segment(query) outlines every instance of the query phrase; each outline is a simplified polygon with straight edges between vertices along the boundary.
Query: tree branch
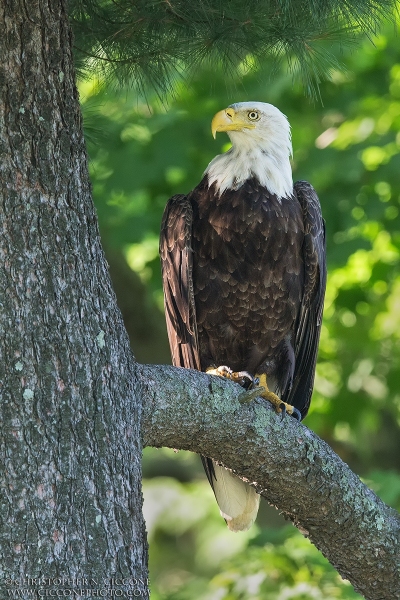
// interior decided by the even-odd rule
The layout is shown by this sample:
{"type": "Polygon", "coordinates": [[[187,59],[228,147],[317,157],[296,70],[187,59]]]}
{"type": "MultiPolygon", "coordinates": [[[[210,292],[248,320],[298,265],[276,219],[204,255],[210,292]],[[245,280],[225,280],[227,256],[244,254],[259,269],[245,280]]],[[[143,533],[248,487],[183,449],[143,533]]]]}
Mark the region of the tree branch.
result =
{"type": "Polygon", "coordinates": [[[400,516],[369,490],[327,444],[305,426],[288,417],[283,420],[261,398],[244,405],[239,403],[238,397],[244,391],[234,383],[194,371],[166,366],[140,365],[138,371],[141,383],[143,400],[142,433],[144,446],[164,446],[188,450],[214,458],[249,482],[301,530],[328,559],[341,575],[352,583],[355,589],[369,600],[381,600],[399,597],[400,583],[399,563],[400,535],[400,516]]]}

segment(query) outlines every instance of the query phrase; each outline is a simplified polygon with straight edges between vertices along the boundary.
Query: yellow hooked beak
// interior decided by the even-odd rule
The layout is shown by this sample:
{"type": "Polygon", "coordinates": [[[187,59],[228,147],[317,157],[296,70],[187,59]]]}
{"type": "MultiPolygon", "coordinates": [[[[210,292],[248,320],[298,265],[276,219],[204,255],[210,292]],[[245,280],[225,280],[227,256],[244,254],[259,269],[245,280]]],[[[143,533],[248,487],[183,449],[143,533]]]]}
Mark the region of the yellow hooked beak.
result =
{"type": "Polygon", "coordinates": [[[232,108],[227,108],[227,109],[220,111],[213,117],[211,125],[211,130],[215,140],[217,132],[234,131],[240,131],[244,129],[254,129],[256,126],[247,122],[243,121],[235,112],[232,108]]]}

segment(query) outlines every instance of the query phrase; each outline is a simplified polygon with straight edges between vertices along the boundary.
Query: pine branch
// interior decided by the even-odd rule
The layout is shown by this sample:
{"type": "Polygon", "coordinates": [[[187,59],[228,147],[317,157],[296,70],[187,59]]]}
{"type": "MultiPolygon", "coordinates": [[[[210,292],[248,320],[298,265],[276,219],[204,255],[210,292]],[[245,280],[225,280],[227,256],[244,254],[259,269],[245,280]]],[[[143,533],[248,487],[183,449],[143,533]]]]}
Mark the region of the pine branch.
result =
{"type": "Polygon", "coordinates": [[[195,0],[70,0],[70,17],[75,32],[77,65],[80,71],[98,71],[103,78],[111,77],[124,84],[133,85],[141,91],[152,90],[162,96],[171,90],[178,70],[185,75],[205,65],[220,66],[231,74],[250,54],[256,61],[268,57],[275,69],[284,61],[295,75],[299,75],[308,94],[315,95],[320,80],[329,76],[332,68],[338,69],[338,64],[332,55],[330,46],[334,43],[349,44],[358,39],[358,34],[364,34],[372,38],[386,19],[394,20],[397,4],[396,0],[301,0],[249,1],[195,0]]]}

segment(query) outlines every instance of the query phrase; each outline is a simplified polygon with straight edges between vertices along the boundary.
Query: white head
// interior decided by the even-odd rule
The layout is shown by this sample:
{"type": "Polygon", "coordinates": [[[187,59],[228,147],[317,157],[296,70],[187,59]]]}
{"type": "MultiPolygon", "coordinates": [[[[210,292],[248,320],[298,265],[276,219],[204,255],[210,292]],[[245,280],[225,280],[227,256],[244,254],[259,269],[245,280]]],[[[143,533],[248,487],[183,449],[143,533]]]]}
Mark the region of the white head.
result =
{"type": "Polygon", "coordinates": [[[291,167],[289,159],[292,153],[290,126],[287,117],[271,104],[259,102],[243,102],[230,105],[227,109],[218,112],[214,117],[212,123],[212,131],[214,138],[217,132],[227,131],[232,143],[232,148],[227,152],[214,158],[208,166],[205,172],[208,176],[209,185],[215,183],[220,195],[227,189],[238,189],[248,179],[254,177],[272,193],[281,198],[292,194],[293,187],[291,167]]]}

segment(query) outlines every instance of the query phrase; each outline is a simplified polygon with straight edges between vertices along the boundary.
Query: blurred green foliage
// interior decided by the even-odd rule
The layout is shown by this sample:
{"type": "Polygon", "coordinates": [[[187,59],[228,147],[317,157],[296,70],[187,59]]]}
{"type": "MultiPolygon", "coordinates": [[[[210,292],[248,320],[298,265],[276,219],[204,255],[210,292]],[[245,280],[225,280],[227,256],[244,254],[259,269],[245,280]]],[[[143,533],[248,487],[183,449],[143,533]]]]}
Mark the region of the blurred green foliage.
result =
{"type": "Polygon", "coordinates": [[[233,536],[219,515],[211,488],[202,481],[184,484],[172,478],[158,477],[144,481],[144,511],[150,543],[150,571],[152,586],[152,597],[158,600],[190,600],[194,598],[204,600],[285,600],[291,598],[298,600],[331,600],[338,599],[349,600],[361,598],[348,583],[343,581],[334,569],[314,546],[290,525],[277,528],[261,528],[256,525],[248,532],[233,536]]]}
{"type": "MultiPolygon", "coordinates": [[[[292,125],[294,152],[293,162],[294,178],[309,180],[318,191],[327,227],[328,287],[314,395],[306,425],[330,443],[345,461],[389,504],[400,509],[400,224],[400,48],[395,32],[388,28],[384,35],[353,53],[346,51],[340,58],[348,67],[346,75],[334,72],[332,81],[321,85],[322,104],[311,104],[285,71],[271,76],[268,64],[249,70],[250,56],[228,90],[219,69],[198,72],[188,84],[179,83],[166,108],[156,100],[144,101],[131,92],[117,93],[95,80],[82,82],[80,90],[85,117],[94,196],[107,255],[118,255],[130,267],[134,285],[110,263],[120,304],[128,324],[133,313],[139,317],[140,328],[129,328],[133,349],[139,360],[167,363],[169,354],[162,319],[162,297],[159,261],[157,254],[159,226],[166,201],[174,193],[188,191],[196,185],[211,158],[227,148],[228,139],[222,135],[215,142],[210,135],[210,121],[215,112],[235,101],[254,99],[274,103],[287,115],[292,125]]],[[[235,536],[226,530],[195,456],[166,450],[146,449],[144,458],[145,486],[145,508],[149,531],[153,598],[160,600],[197,598],[207,600],[266,599],[359,598],[306,539],[291,527],[282,527],[282,519],[264,504],[258,524],[247,534],[235,536]]]]}

